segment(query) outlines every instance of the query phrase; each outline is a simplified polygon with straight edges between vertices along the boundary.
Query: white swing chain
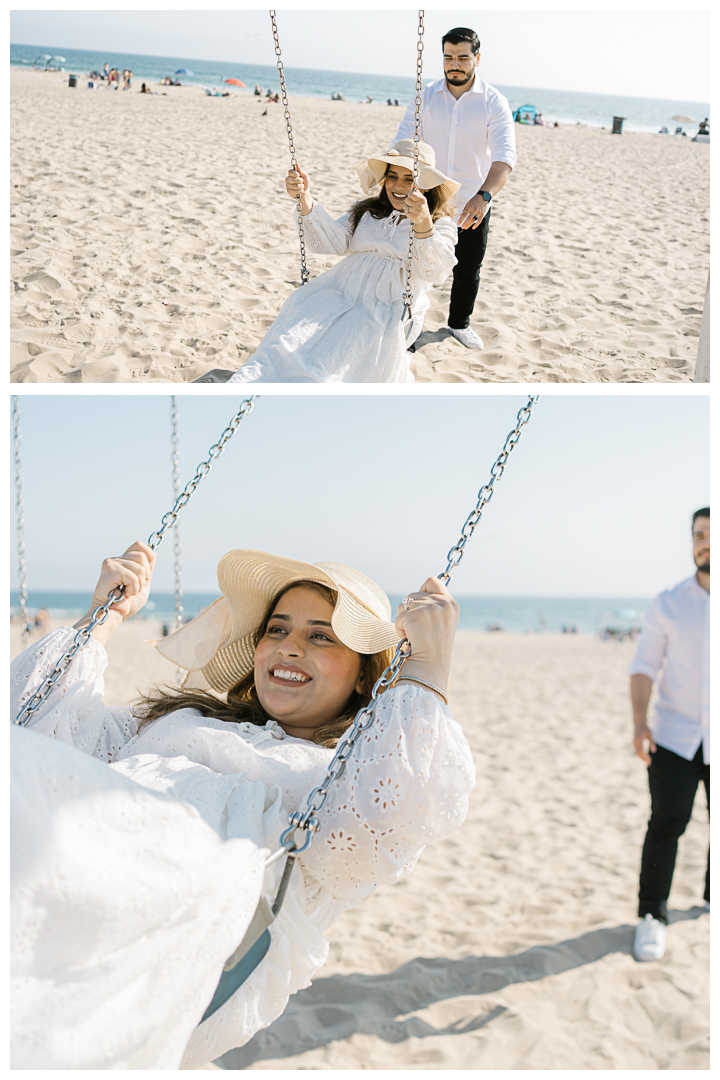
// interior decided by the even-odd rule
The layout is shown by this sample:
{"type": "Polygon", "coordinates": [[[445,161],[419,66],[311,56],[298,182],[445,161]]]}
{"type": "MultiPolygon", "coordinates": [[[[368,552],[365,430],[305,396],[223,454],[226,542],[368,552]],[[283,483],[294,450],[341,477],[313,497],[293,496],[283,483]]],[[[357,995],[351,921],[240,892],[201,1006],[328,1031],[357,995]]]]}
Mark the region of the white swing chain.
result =
{"type": "MultiPolygon", "coordinates": [[[[33,715],[46,699],[57,682],[68,669],[78,652],[87,645],[95,628],[106,622],[111,606],[123,599],[124,589],[120,587],[111,591],[106,601],[93,610],[90,624],[76,632],[72,646],[57,662],[38,688],[23,705],[14,721],[17,726],[26,726],[33,715]]],[[[166,530],[175,526],[180,512],[190,500],[199,484],[210,472],[214,461],[218,458],[246,415],[252,410],[256,394],[244,401],[216,443],[210,447],[207,459],[198,465],[195,474],[175,501],[173,508],[162,517],[160,528],[149,537],[147,543],[153,552],[162,543],[166,530]]]]}
{"type": "Polygon", "coordinates": [[[20,639],[24,643],[29,639],[31,630],[28,618],[27,606],[28,596],[26,582],[25,542],[24,533],[24,514],[22,460],[19,397],[13,395],[14,462],[15,468],[16,500],[16,525],[18,572],[18,599],[22,630],[20,639]]]}
{"type": "MultiPolygon", "coordinates": [[[[266,866],[270,865],[286,854],[294,858],[306,851],[312,842],[314,833],[321,827],[317,815],[326,803],[331,784],[342,775],[361,735],[372,726],[378,701],[383,691],[395,681],[404,662],[411,653],[409,642],[405,638],[398,643],[391,662],[376,682],[369,703],[359,711],[330,764],[323,780],[308,796],[306,808],[291,815],[289,826],[280,836],[280,847],[267,858],[266,866]],[[304,831],[306,836],[300,845],[296,845],[293,837],[297,829],[304,831]]],[[[463,558],[465,547],[481,518],[484,508],[492,497],[495,484],[502,476],[510,454],[517,444],[539,398],[537,395],[529,397],[526,405],[519,410],[515,426],[506,439],[503,449],[490,470],[490,480],[479,490],[476,506],[463,526],[460,538],[448,554],[448,565],[438,578],[447,585],[450,581],[451,573],[463,558]]]]}
{"type": "MultiPolygon", "coordinates": [[[[276,19],[276,10],[270,10],[276,60],[276,64],[279,74],[282,101],[284,108],[284,116],[286,123],[291,163],[292,168],[297,171],[297,165],[285,78],[276,19]]],[[[296,204],[301,256],[301,285],[306,284],[309,280],[309,273],[306,263],[306,255],[303,219],[301,209],[301,196],[298,194],[296,204]]]]}
{"type": "MultiPolygon", "coordinates": [[[[416,190],[418,186],[419,170],[419,151],[422,95],[422,56],[424,45],[422,39],[424,32],[424,10],[420,9],[418,13],[418,29],[415,114],[413,177],[412,190],[416,190]]],[[[411,278],[414,241],[414,224],[410,222],[408,249],[405,266],[405,288],[403,296],[403,309],[402,318],[403,322],[411,316],[413,297],[411,278]]]]}

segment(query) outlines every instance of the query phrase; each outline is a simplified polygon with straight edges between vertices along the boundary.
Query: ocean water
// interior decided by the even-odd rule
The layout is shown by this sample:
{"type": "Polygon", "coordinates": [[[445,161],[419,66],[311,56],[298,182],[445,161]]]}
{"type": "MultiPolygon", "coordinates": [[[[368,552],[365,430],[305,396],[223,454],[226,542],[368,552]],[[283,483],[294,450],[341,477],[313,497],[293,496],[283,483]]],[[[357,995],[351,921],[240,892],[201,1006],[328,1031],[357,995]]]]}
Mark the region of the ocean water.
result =
{"type": "MultiPolygon", "coordinates": [[[[576,597],[458,597],[460,608],[459,628],[466,630],[495,630],[513,633],[560,632],[565,628],[575,627],[578,633],[596,634],[609,625],[623,631],[641,625],[650,598],[622,597],[582,598],[576,597]]],[[[91,600],[91,594],[75,592],[30,591],[28,608],[31,615],[43,607],[53,616],[74,621],[87,611],[91,600]]],[[[174,616],[174,595],[169,593],[154,593],[140,616],[171,622],[174,616]]],[[[217,598],[217,593],[187,593],[183,600],[185,619],[191,619],[217,598]]],[[[11,592],[11,614],[18,614],[18,592],[11,592]]],[[[401,596],[390,596],[394,611],[401,596]]]]}
{"type": "MultiPolygon", "coordinates": [[[[697,121],[710,116],[709,103],[568,92],[535,88],[497,85],[513,108],[528,104],[534,105],[548,121],[564,124],[584,124],[595,127],[611,127],[614,115],[624,117],[626,130],[657,132],[664,126],[673,132],[677,125],[671,118],[674,114],[691,116],[697,121]]],[[[101,71],[105,61],[112,67],[132,69],[134,82],[156,81],[183,68],[190,69],[194,75],[180,79],[184,84],[207,87],[220,86],[226,78],[236,77],[247,84],[247,90],[225,87],[233,92],[252,94],[255,83],[275,91],[279,89],[277,69],[273,66],[212,62],[185,57],[162,57],[131,54],[78,50],[58,45],[30,45],[10,44],[10,63],[15,66],[32,67],[36,59],[45,54],[65,57],[64,71],[84,76],[93,70],[101,71]]],[[[347,101],[360,102],[369,94],[376,103],[385,104],[388,98],[407,104],[414,95],[414,78],[327,71],[289,67],[285,69],[289,95],[329,98],[332,93],[341,93],[347,101]]],[[[686,130],[692,135],[697,130],[694,125],[687,125],[686,130]]]]}

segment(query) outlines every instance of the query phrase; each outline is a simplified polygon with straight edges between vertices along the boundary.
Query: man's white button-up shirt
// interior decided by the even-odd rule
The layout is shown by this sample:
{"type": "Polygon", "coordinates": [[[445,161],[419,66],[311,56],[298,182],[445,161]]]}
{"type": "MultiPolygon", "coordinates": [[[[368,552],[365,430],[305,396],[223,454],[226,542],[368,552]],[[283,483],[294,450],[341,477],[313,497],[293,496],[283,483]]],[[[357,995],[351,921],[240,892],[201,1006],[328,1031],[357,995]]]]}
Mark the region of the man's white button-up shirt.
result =
{"type": "Polygon", "coordinates": [[[688,760],[692,760],[702,741],[704,762],[709,765],[709,670],[710,602],[709,593],[700,586],[694,576],[662,593],[653,602],[647,614],[636,652],[628,673],[646,675],[654,681],[662,668],[658,699],[651,728],[655,742],[688,760]]]}
{"type": "MultiPolygon", "coordinates": [[[[422,92],[420,138],[435,150],[437,168],[462,186],[453,199],[459,214],[469,199],[476,194],[484,181],[493,162],[500,161],[514,168],[517,160],[513,118],[507,99],[493,87],[476,75],[471,89],[456,99],[449,91],[444,77],[427,85],[422,92]]],[[[415,105],[407,109],[394,141],[414,137],[414,121],[415,105]]]]}

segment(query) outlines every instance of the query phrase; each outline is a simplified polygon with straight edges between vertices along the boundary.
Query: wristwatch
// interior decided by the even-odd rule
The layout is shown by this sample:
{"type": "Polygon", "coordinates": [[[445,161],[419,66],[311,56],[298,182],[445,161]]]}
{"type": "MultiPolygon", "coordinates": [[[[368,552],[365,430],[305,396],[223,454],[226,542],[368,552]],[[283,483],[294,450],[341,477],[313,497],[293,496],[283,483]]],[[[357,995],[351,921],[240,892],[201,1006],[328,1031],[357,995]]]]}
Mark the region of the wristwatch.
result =
{"type": "Polygon", "coordinates": [[[477,194],[481,195],[485,202],[490,203],[492,200],[492,195],[489,191],[480,190],[477,194]]]}

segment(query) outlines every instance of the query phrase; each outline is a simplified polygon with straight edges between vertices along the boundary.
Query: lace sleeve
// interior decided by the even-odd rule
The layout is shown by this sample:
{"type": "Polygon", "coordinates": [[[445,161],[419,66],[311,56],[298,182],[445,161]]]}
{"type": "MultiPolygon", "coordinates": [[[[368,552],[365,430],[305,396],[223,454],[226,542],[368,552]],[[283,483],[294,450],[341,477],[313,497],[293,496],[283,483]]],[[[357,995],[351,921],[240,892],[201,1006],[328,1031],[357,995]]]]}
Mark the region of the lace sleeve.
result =
{"type": "Polygon", "coordinates": [[[454,251],[458,236],[457,227],[450,217],[443,217],[434,223],[434,232],[429,238],[415,241],[414,248],[412,278],[424,285],[442,283],[457,262],[454,251]]]}
{"type": "Polygon", "coordinates": [[[342,777],[331,786],[328,801],[321,813],[322,826],[306,855],[301,857],[302,867],[338,898],[357,899],[371,891],[367,884],[392,883],[409,873],[426,844],[444,837],[465,820],[469,794],[475,783],[475,772],[470,749],[459,725],[434,694],[410,683],[402,683],[381,698],[372,728],[359,741],[342,777]]]}
{"type": "MultiPolygon", "coordinates": [[[[303,218],[303,223],[305,242],[307,249],[316,253],[343,255],[347,253],[348,245],[351,236],[350,225],[350,216],[346,213],[335,221],[330,215],[319,203],[315,202],[311,213],[303,218]]],[[[297,212],[294,218],[296,232],[298,229],[297,212]]]]}
{"type": "MultiPolygon", "coordinates": [[[[104,683],[103,675],[107,664],[107,655],[103,646],[93,639],[77,654],[67,672],[60,678],[47,698],[29,722],[28,728],[57,739],[106,762],[113,761],[126,742],[136,734],[138,722],[128,707],[107,708],[103,703],[104,683]]],[[[63,627],[48,634],[16,657],[11,666],[11,722],[15,718],[25,701],[37,690],[52,667],[71,645],[76,631],[69,627],[63,627]]]]}

